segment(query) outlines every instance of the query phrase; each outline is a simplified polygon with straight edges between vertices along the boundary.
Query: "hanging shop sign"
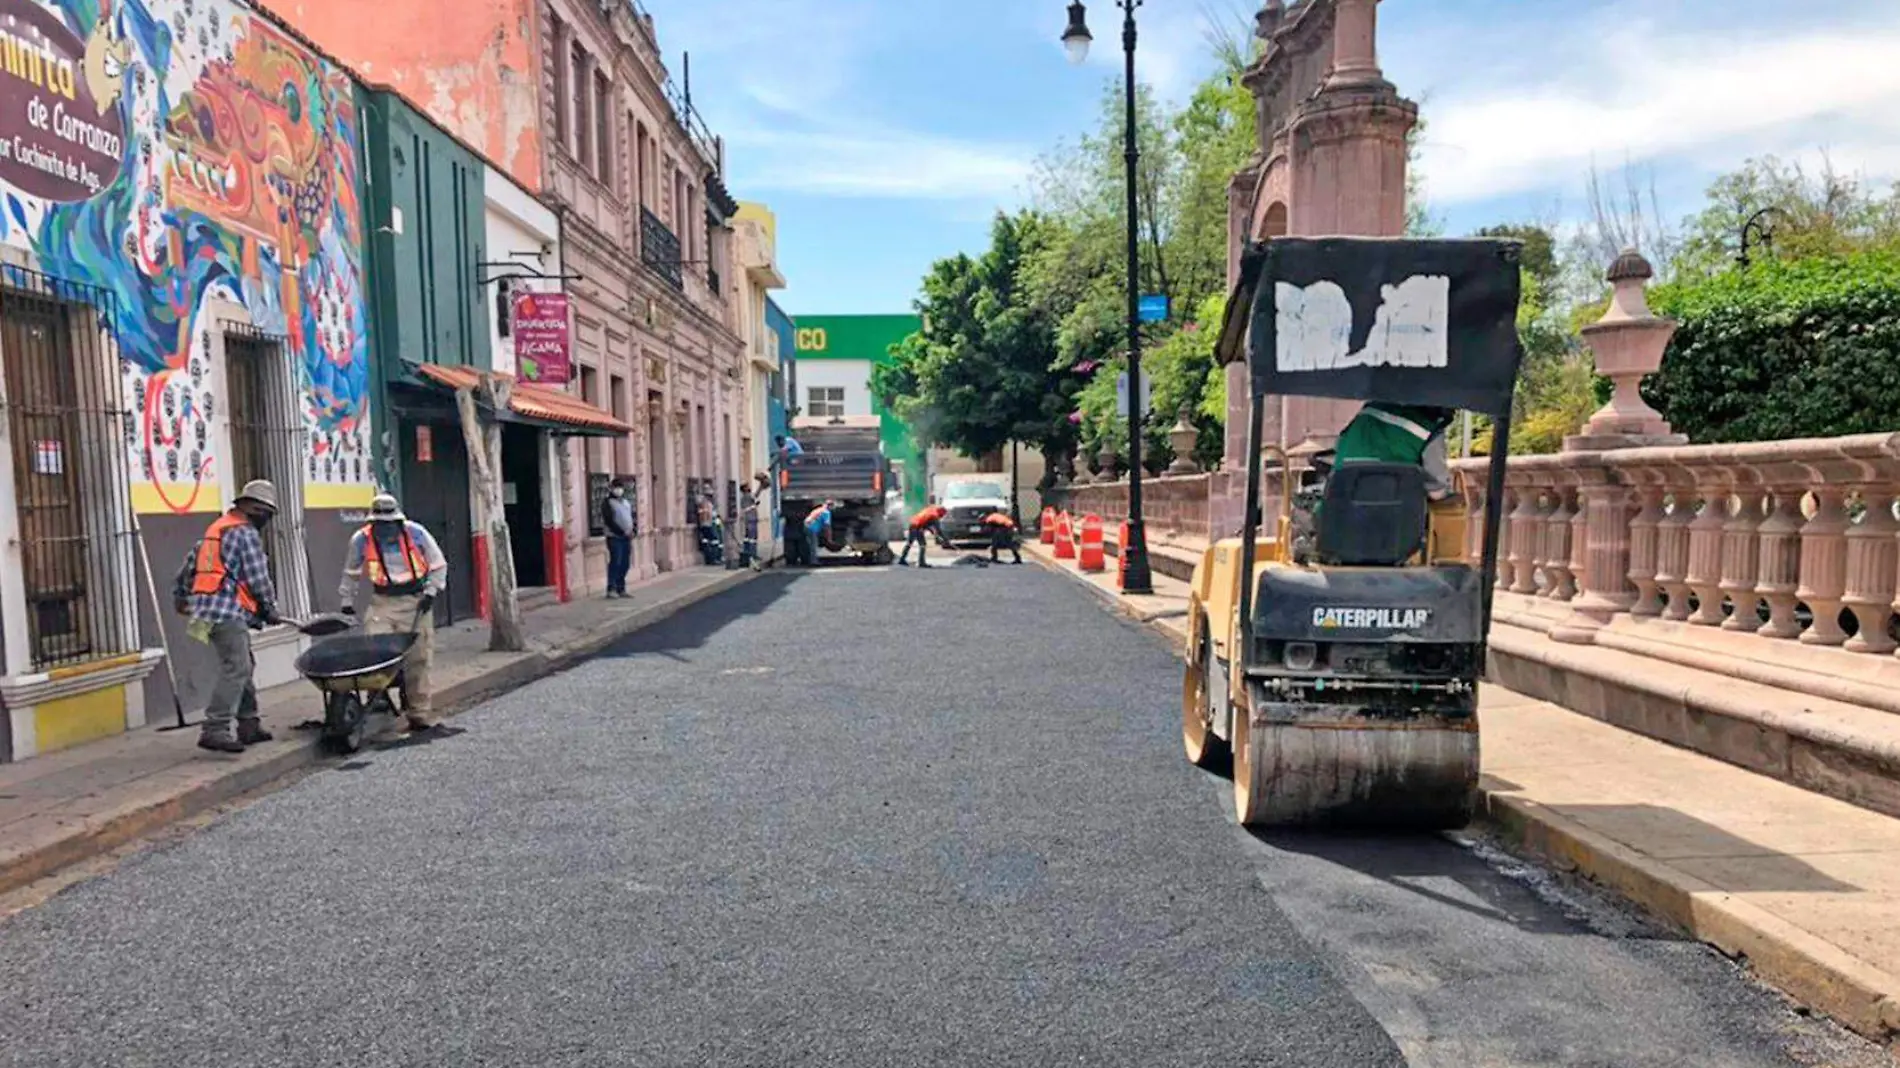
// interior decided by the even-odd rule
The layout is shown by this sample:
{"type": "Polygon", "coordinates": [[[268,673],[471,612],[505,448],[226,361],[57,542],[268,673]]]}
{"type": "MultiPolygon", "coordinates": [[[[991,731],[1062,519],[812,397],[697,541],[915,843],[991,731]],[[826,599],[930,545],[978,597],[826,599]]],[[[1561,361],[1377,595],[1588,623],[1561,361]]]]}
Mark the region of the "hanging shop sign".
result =
{"type": "Polygon", "coordinates": [[[512,328],[518,372],[522,381],[553,386],[565,385],[572,377],[570,346],[571,334],[568,295],[560,292],[540,293],[523,291],[515,294],[512,304],[512,328]]]}
{"type": "Polygon", "coordinates": [[[48,7],[34,0],[0,0],[0,178],[26,195],[69,203],[95,197],[118,175],[125,152],[124,121],[118,104],[128,70],[129,44],[101,30],[94,38],[101,62],[88,62],[88,46],[48,7]]]}

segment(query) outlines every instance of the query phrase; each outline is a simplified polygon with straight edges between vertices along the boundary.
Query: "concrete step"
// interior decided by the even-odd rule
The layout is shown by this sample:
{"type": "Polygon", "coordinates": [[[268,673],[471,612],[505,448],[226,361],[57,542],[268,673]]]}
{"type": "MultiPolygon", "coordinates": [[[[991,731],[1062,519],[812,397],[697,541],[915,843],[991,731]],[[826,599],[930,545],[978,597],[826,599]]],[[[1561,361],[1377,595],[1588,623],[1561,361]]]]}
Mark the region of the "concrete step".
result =
{"type": "Polygon", "coordinates": [[[1488,677],[1516,692],[1550,702],[1623,729],[1675,745],[1820,794],[1890,816],[1900,816],[1900,715],[1866,704],[1832,698],[1739,677],[1733,670],[1713,670],[1617,648],[1559,643],[1521,621],[1493,620],[1488,677]]]}
{"type": "Polygon", "coordinates": [[[553,606],[559,603],[558,590],[554,587],[524,587],[517,589],[517,600],[520,611],[525,612],[534,611],[553,606]]]}

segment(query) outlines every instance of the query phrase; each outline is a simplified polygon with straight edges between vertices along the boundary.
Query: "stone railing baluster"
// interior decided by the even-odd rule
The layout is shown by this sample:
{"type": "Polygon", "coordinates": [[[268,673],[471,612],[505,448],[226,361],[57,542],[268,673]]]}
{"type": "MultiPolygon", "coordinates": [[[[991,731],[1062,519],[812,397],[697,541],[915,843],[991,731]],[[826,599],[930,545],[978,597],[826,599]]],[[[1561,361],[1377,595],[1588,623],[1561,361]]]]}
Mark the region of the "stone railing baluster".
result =
{"type": "Polygon", "coordinates": [[[1511,535],[1508,541],[1512,578],[1507,588],[1514,593],[1531,594],[1536,592],[1535,570],[1539,537],[1541,532],[1546,488],[1536,484],[1523,484],[1514,487],[1516,491],[1516,507],[1512,514],[1511,535]]]}
{"type": "Polygon", "coordinates": [[[1661,586],[1658,580],[1660,527],[1665,515],[1665,487],[1658,481],[1644,481],[1637,489],[1638,513],[1630,522],[1630,561],[1628,578],[1636,588],[1636,599],[1630,610],[1634,617],[1654,617],[1662,614],[1661,586]]]}
{"type": "Polygon", "coordinates": [[[1797,638],[1801,632],[1796,612],[1801,557],[1800,532],[1801,525],[1800,503],[1804,495],[1804,486],[1774,485],[1768,489],[1765,517],[1758,527],[1758,581],[1755,592],[1769,605],[1770,619],[1757,630],[1761,636],[1786,639],[1797,638]]]}
{"type": "Polygon", "coordinates": [[[1689,542],[1689,527],[1694,518],[1698,497],[1693,482],[1686,479],[1680,470],[1667,473],[1668,510],[1657,527],[1657,568],[1656,581],[1667,596],[1662,618],[1672,621],[1683,621],[1689,619],[1691,591],[1688,582],[1689,542]]]}
{"type": "Polygon", "coordinates": [[[1846,585],[1846,569],[1848,516],[1845,507],[1847,490],[1839,485],[1820,484],[1814,487],[1815,511],[1800,531],[1799,584],[1794,596],[1806,603],[1812,615],[1811,625],[1799,636],[1803,644],[1833,646],[1842,644],[1847,636],[1839,621],[1846,585]]]}
{"type": "Polygon", "coordinates": [[[1724,593],[1722,589],[1722,552],[1731,503],[1732,479],[1728,471],[1720,467],[1698,468],[1694,475],[1701,508],[1689,524],[1688,533],[1686,584],[1696,597],[1696,607],[1689,620],[1696,625],[1719,626],[1724,620],[1724,593]]]}
{"type": "Polygon", "coordinates": [[[1847,531],[1846,576],[1843,604],[1853,613],[1858,631],[1843,644],[1849,651],[1882,654],[1893,651],[1897,645],[1890,632],[1893,595],[1900,572],[1900,542],[1896,542],[1896,530],[1900,530],[1893,511],[1893,494],[1890,487],[1876,484],[1857,487],[1856,497],[1863,514],[1847,531]]]}
{"type": "Polygon", "coordinates": [[[1571,542],[1573,522],[1580,514],[1576,506],[1577,492],[1576,487],[1561,480],[1548,491],[1552,504],[1544,519],[1542,565],[1548,580],[1542,595],[1552,600],[1569,601],[1576,595],[1576,573],[1572,568],[1571,542]]]}
{"type": "Polygon", "coordinates": [[[1761,597],[1757,589],[1760,559],[1758,529],[1762,521],[1764,496],[1753,472],[1744,472],[1735,492],[1735,504],[1723,529],[1721,592],[1728,597],[1733,609],[1722,625],[1725,630],[1747,633],[1757,631],[1762,625],[1759,612],[1761,597]]]}

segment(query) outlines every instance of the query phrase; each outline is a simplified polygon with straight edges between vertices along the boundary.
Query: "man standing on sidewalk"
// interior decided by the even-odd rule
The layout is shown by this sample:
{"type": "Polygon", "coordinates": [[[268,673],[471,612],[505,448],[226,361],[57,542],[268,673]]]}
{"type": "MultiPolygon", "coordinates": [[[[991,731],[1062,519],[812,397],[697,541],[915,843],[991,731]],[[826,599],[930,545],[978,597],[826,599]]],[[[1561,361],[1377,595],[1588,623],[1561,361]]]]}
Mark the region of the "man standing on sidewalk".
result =
{"type": "Polygon", "coordinates": [[[369,521],[355,533],[348,548],[340,591],[343,614],[353,614],[358,582],[366,572],[372,587],[370,606],[364,618],[365,634],[417,633],[416,642],[404,670],[403,705],[409,729],[420,733],[435,725],[432,707],[431,667],[434,625],[432,609],[436,597],[446,588],[447,562],[437,542],[421,524],[406,519],[393,495],[379,492],[372,501],[369,521]]]}
{"type": "Polygon", "coordinates": [[[268,525],[278,509],[274,484],[256,479],[243,486],[231,509],[212,522],[195,548],[187,556],[174,582],[174,609],[189,620],[187,634],[209,645],[217,657],[217,674],[197,745],[212,751],[241,754],[248,745],[272,740],[272,735],[261,726],[256,692],[250,630],[278,622],[275,591],[260,532],[268,525]]]}
{"type": "Polygon", "coordinates": [[[937,503],[933,496],[929,505],[910,519],[906,544],[898,560],[899,566],[907,566],[909,552],[914,545],[919,553],[918,567],[923,568],[930,567],[926,559],[928,536],[933,531],[941,541],[943,537],[941,521],[947,514],[947,510],[937,503]]]}
{"type": "Polygon", "coordinates": [[[632,539],[635,534],[633,504],[627,499],[625,485],[617,479],[612,483],[608,497],[602,502],[602,519],[609,555],[606,594],[607,598],[626,597],[626,580],[631,566],[632,539]]]}

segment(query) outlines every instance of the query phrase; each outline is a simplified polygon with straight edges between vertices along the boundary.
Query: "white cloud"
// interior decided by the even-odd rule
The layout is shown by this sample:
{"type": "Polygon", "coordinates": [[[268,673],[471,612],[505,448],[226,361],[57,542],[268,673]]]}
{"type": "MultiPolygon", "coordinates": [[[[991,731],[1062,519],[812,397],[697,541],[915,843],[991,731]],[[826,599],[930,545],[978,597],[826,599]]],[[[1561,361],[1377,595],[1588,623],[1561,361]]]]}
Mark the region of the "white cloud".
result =
{"type": "MultiPolygon", "coordinates": [[[[1209,36],[1211,18],[1232,19],[1239,7],[1230,0],[1207,0],[1203,2],[1144,6],[1137,14],[1136,77],[1151,87],[1162,100],[1177,104],[1184,102],[1213,67],[1209,36]]],[[[1097,3],[1089,14],[1089,26],[1093,39],[1086,65],[1119,76],[1124,69],[1125,55],[1122,43],[1122,16],[1118,8],[1097,3]]],[[[1058,19],[1051,30],[1052,47],[1060,51],[1058,19]]]]}
{"type": "Polygon", "coordinates": [[[1851,31],[1837,25],[1778,26],[1779,34],[1743,24],[1755,37],[1739,37],[1723,26],[1664,26],[1645,19],[1622,20],[1623,28],[1605,35],[1599,28],[1620,22],[1598,11],[1587,24],[1535,27],[1543,43],[1525,37],[1523,50],[1488,83],[1474,66],[1470,82],[1449,78],[1432,87],[1420,163],[1432,201],[1449,206],[1573,185],[1594,161],[1613,166],[1721,156],[1720,170],[1760,153],[1804,154],[1824,146],[1838,168],[1876,175],[1900,175],[1900,24],[1900,7],[1885,25],[1851,31]]]}

